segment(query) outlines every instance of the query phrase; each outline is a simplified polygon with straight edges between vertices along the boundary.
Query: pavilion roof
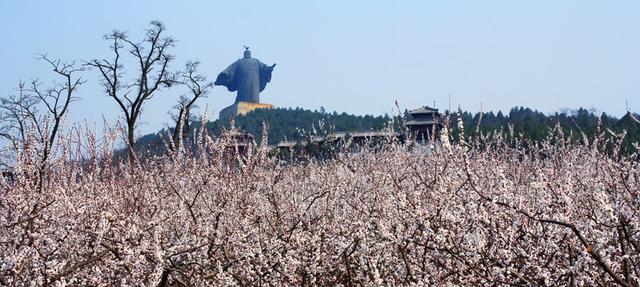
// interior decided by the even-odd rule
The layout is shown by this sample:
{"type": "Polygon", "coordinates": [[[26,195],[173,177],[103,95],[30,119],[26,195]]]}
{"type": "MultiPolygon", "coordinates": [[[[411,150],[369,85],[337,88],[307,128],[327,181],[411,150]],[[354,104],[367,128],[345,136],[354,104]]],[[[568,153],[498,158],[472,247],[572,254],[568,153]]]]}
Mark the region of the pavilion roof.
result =
{"type": "Polygon", "coordinates": [[[413,115],[418,114],[427,114],[438,113],[438,109],[427,106],[425,106],[409,111],[409,113],[413,115]]]}

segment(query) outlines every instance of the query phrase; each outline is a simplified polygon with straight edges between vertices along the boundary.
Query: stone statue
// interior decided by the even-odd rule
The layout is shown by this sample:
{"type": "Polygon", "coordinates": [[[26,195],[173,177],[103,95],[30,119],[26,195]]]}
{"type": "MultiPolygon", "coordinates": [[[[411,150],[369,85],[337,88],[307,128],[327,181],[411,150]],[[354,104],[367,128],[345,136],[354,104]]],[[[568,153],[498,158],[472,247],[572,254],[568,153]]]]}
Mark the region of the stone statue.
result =
{"type": "Polygon", "coordinates": [[[236,61],[219,74],[214,85],[226,86],[229,91],[237,91],[236,103],[241,102],[260,103],[259,93],[264,90],[267,84],[271,79],[272,72],[276,64],[269,66],[263,63],[259,60],[251,57],[251,53],[245,45],[244,57],[236,61]]]}

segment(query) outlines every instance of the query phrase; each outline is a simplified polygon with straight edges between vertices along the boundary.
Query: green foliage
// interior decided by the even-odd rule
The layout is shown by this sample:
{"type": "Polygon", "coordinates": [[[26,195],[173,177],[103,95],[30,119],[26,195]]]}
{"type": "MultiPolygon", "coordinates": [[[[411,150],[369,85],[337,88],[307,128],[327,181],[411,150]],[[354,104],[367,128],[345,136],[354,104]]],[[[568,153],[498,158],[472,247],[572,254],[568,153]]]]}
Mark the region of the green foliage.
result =
{"type": "MultiPolygon", "coordinates": [[[[474,135],[479,119],[480,121],[479,131],[484,133],[502,130],[508,136],[509,125],[513,128],[514,135],[523,137],[536,142],[541,141],[546,138],[552,128],[558,124],[562,127],[566,134],[579,140],[583,131],[589,137],[595,136],[599,116],[602,122],[602,130],[610,129],[615,132],[627,131],[627,135],[623,143],[622,152],[627,153],[633,150],[632,142],[640,142],[640,124],[634,121],[629,113],[619,119],[606,114],[598,115],[583,108],[547,115],[541,112],[522,107],[514,107],[506,115],[502,113],[484,112],[480,120],[480,113],[473,114],[468,112],[463,112],[462,117],[466,136],[474,135]]],[[[262,133],[263,123],[267,124],[269,136],[269,144],[275,144],[284,140],[297,140],[305,138],[315,130],[320,134],[336,131],[366,131],[383,129],[392,119],[387,115],[381,116],[359,116],[342,113],[304,110],[300,108],[259,109],[234,119],[236,127],[242,131],[251,133],[259,143],[262,133]]],[[[139,139],[139,144],[149,154],[161,154],[163,149],[162,138],[172,131],[164,130],[158,133],[147,135],[139,139]]],[[[230,127],[230,119],[225,119],[206,123],[209,134],[216,136],[220,135],[221,131],[230,127]]],[[[453,139],[458,138],[459,134],[457,127],[457,116],[454,112],[450,117],[453,139]]],[[[199,127],[197,122],[190,126],[199,127]]],[[[409,114],[405,113],[405,118],[410,118],[409,114]]]]}
{"type": "MultiPolygon", "coordinates": [[[[234,119],[236,127],[245,132],[250,133],[256,137],[256,141],[260,142],[262,131],[263,123],[267,124],[269,136],[269,144],[275,144],[285,139],[292,140],[303,138],[312,133],[315,128],[318,132],[337,131],[360,131],[381,130],[389,123],[390,119],[387,115],[374,117],[370,115],[361,116],[351,115],[344,113],[326,113],[315,111],[305,110],[300,108],[290,109],[277,108],[275,109],[261,109],[255,110],[245,115],[239,116],[234,119]]],[[[230,119],[223,119],[208,123],[207,128],[209,132],[218,136],[223,129],[229,129],[230,125],[230,119]]]]}
{"type": "MultiPolygon", "coordinates": [[[[513,107],[506,116],[500,112],[496,115],[492,112],[482,113],[479,130],[484,133],[503,130],[503,132],[508,133],[508,127],[512,126],[515,135],[537,142],[544,140],[552,128],[559,124],[567,135],[571,135],[575,140],[579,140],[583,133],[591,138],[597,133],[598,116],[602,122],[601,130],[608,129],[619,134],[626,129],[627,133],[622,145],[622,153],[628,153],[634,150],[631,143],[640,142],[640,123],[635,122],[629,112],[620,119],[603,113],[598,115],[583,108],[547,115],[541,112],[522,107],[513,107]]],[[[463,111],[462,116],[466,136],[474,134],[480,118],[480,113],[473,114],[463,111]]],[[[460,135],[457,126],[457,114],[452,114],[450,118],[450,125],[453,131],[453,137],[456,138],[460,135]]]]}

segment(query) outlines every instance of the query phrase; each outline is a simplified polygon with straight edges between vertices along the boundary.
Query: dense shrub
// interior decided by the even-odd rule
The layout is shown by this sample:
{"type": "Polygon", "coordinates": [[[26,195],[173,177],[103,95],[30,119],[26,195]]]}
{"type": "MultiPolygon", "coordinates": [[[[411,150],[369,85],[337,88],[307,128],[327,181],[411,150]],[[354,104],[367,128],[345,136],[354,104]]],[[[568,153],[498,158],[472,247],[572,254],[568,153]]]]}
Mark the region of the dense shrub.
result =
{"type": "Polygon", "coordinates": [[[131,167],[127,162],[111,162],[112,136],[99,145],[89,136],[80,141],[65,137],[60,138],[58,157],[50,160],[40,193],[29,145],[20,152],[15,165],[15,181],[2,181],[0,195],[0,285],[215,285],[343,285],[347,286],[406,285],[638,285],[640,273],[640,169],[634,155],[624,156],[609,152],[607,146],[615,146],[621,139],[605,140],[603,134],[576,144],[556,129],[547,139],[540,143],[520,142],[516,137],[504,142],[499,135],[450,143],[445,132],[442,145],[423,147],[390,141],[383,150],[339,153],[334,159],[318,162],[313,159],[291,163],[268,157],[266,144],[238,154],[230,138],[212,139],[201,133],[196,148],[169,156],[152,158],[131,167]]]}

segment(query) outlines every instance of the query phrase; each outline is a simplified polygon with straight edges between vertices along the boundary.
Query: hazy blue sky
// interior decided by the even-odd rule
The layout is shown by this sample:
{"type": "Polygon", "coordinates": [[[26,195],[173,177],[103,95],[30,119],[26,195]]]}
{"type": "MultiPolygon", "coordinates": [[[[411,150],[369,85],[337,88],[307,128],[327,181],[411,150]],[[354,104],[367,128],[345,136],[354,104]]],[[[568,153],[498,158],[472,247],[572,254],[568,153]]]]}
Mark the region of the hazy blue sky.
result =
{"type": "MultiPolygon", "coordinates": [[[[640,107],[640,1],[272,1],[17,1],[1,0],[0,5],[0,96],[13,93],[19,79],[40,78],[48,82],[53,75],[46,65],[34,59],[39,52],[47,52],[52,57],[83,60],[110,56],[107,43],[100,36],[115,28],[128,31],[133,39],[139,39],[150,21],[156,19],[166,23],[168,35],[177,38],[175,69],[180,68],[187,59],[201,60],[203,72],[212,80],[229,64],[241,56],[244,44],[252,46],[253,56],[268,64],[278,62],[272,82],[261,96],[263,101],[281,107],[296,107],[362,114],[391,113],[396,99],[403,109],[436,103],[436,107],[446,110],[450,93],[454,104],[471,111],[478,111],[482,100],[486,110],[508,110],[514,106],[527,106],[548,113],[565,108],[592,107],[621,117],[626,110],[625,99],[636,112],[640,107]]],[[[103,94],[96,71],[83,74],[88,82],[77,94],[83,99],[73,105],[70,121],[100,121],[103,115],[111,120],[118,116],[115,103],[103,94]]],[[[142,132],[156,131],[170,121],[167,112],[184,91],[173,90],[152,100],[145,110],[142,132]]],[[[215,113],[233,102],[235,96],[222,87],[216,87],[200,105],[215,113]]]]}

